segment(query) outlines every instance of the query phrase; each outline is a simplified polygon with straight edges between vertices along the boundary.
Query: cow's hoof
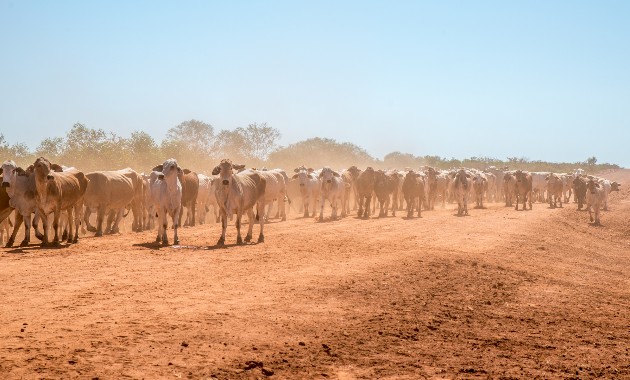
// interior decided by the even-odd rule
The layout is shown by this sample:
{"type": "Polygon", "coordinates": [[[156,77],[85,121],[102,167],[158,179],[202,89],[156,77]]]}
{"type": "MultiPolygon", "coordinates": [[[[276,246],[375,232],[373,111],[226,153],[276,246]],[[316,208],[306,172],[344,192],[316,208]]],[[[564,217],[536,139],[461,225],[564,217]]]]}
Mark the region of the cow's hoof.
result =
{"type": "Polygon", "coordinates": [[[216,245],[219,246],[223,246],[225,245],[224,238],[221,237],[218,241],[216,245]]]}
{"type": "Polygon", "coordinates": [[[286,221],[286,216],[283,216],[281,219],[281,221],[286,221]]]}
{"type": "Polygon", "coordinates": [[[264,243],[264,237],[261,233],[261,235],[259,235],[258,240],[257,242],[260,243],[264,243]]]}
{"type": "Polygon", "coordinates": [[[96,232],[96,228],[90,225],[88,225],[87,228],[88,231],[91,232],[96,232]]]}
{"type": "Polygon", "coordinates": [[[237,239],[237,245],[241,245],[243,244],[243,240],[241,236],[238,236],[237,239]]]}
{"type": "Polygon", "coordinates": [[[304,218],[308,218],[309,217],[309,213],[307,212],[306,211],[303,215],[304,218]]]}
{"type": "Polygon", "coordinates": [[[96,232],[95,237],[102,237],[103,235],[104,234],[100,231],[98,232],[96,232]]]}
{"type": "Polygon", "coordinates": [[[179,239],[175,239],[173,242],[174,245],[179,245],[180,243],[179,239]]]}
{"type": "Polygon", "coordinates": [[[323,222],[324,220],[324,219],[320,214],[319,220],[318,218],[319,222],[323,222]]]}
{"type": "Polygon", "coordinates": [[[43,234],[39,233],[36,229],[35,235],[37,239],[43,241],[44,239],[44,238],[43,234]]]}
{"type": "Polygon", "coordinates": [[[74,244],[78,243],[78,236],[75,236],[73,240],[72,239],[72,243],[74,243],[74,244]]]}
{"type": "Polygon", "coordinates": [[[253,237],[249,234],[247,235],[246,236],[244,240],[246,242],[250,242],[252,238],[253,237]]]}
{"type": "Polygon", "coordinates": [[[5,248],[11,248],[13,245],[13,241],[8,241],[5,246],[5,248]]]}
{"type": "Polygon", "coordinates": [[[24,247],[28,246],[30,242],[26,240],[24,240],[20,243],[20,247],[24,247]]]}
{"type": "Polygon", "coordinates": [[[62,235],[61,240],[64,241],[68,239],[68,233],[66,232],[65,231],[62,235]]]}
{"type": "Polygon", "coordinates": [[[169,244],[168,240],[162,240],[162,245],[166,246],[170,245],[169,244]]]}
{"type": "Polygon", "coordinates": [[[53,247],[57,247],[57,248],[61,246],[61,243],[59,241],[55,241],[50,245],[53,247]]]}

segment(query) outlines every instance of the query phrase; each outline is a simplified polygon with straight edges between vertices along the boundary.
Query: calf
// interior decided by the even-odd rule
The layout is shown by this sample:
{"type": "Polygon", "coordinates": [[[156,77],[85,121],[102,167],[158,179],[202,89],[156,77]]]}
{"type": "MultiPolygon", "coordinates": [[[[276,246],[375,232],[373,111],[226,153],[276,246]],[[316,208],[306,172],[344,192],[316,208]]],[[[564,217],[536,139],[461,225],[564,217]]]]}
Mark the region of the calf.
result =
{"type": "Polygon", "coordinates": [[[456,172],[451,183],[452,192],[456,198],[458,205],[458,216],[469,215],[467,206],[468,196],[472,187],[472,182],[471,175],[464,170],[465,169],[461,169],[456,172]]]}
{"type": "Polygon", "coordinates": [[[513,198],[515,197],[516,189],[516,179],[513,173],[506,172],[503,177],[503,192],[505,199],[505,207],[513,207],[513,198]]]}
{"type": "Polygon", "coordinates": [[[309,217],[309,207],[315,217],[316,215],[316,205],[320,192],[320,181],[317,176],[313,174],[314,170],[312,169],[307,169],[303,166],[295,169],[295,173],[292,178],[298,180],[299,188],[303,204],[303,217],[309,217]]]}
{"type": "Polygon", "coordinates": [[[392,202],[392,213],[394,217],[395,215],[398,201],[397,194],[399,178],[396,172],[391,172],[387,173],[381,170],[375,171],[375,181],[374,190],[380,206],[380,210],[379,217],[387,216],[389,206],[392,202]]]}
{"type": "Polygon", "coordinates": [[[581,210],[584,205],[586,200],[587,186],[587,182],[584,177],[580,176],[576,176],[573,181],[574,196],[577,201],[578,205],[578,210],[581,210]]]}

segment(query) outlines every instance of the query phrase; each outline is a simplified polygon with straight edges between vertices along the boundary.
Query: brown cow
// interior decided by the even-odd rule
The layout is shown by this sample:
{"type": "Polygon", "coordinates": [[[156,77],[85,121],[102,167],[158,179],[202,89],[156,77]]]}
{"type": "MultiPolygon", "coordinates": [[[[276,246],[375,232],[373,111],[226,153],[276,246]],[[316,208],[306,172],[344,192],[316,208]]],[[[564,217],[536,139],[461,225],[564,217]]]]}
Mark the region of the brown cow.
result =
{"type": "Polygon", "coordinates": [[[513,173],[506,172],[503,177],[503,193],[505,197],[505,207],[513,207],[513,199],[515,195],[516,187],[516,179],[513,173]]]}
{"type": "Polygon", "coordinates": [[[359,206],[358,217],[363,218],[367,218],[369,214],[370,210],[370,203],[373,191],[374,191],[375,177],[375,170],[371,167],[367,167],[365,171],[361,172],[358,176],[355,182],[359,206]]]}
{"type": "Polygon", "coordinates": [[[68,242],[78,243],[78,230],[81,220],[81,213],[83,206],[83,197],[88,185],[88,180],[83,173],[75,169],[64,172],[59,165],[52,164],[45,157],[39,157],[34,164],[35,181],[37,190],[36,195],[37,208],[44,225],[44,234],[41,246],[48,246],[48,214],[53,213],[54,217],[53,222],[54,234],[53,245],[59,245],[59,219],[62,211],[68,211],[68,242]]]}
{"type": "Polygon", "coordinates": [[[551,173],[546,177],[547,185],[547,195],[549,203],[551,208],[556,208],[559,200],[559,207],[563,208],[562,207],[563,191],[563,182],[559,175],[551,173]]]}
{"type": "Polygon", "coordinates": [[[402,186],[402,193],[407,205],[407,218],[412,218],[414,207],[417,207],[418,213],[418,217],[421,217],[421,213],[424,201],[425,193],[425,185],[423,176],[410,169],[406,174],[402,186]]]}
{"type": "Polygon", "coordinates": [[[395,216],[396,210],[398,203],[398,185],[400,180],[397,172],[385,172],[382,170],[375,171],[375,180],[374,191],[379,202],[380,208],[379,217],[387,216],[390,203],[392,204],[392,215],[395,216]]]}
{"type": "Polygon", "coordinates": [[[519,203],[522,199],[523,205],[523,210],[527,210],[526,203],[529,202],[529,209],[532,210],[532,191],[533,187],[532,182],[532,175],[528,172],[524,172],[520,170],[517,170],[514,175],[516,180],[515,192],[516,198],[516,203],[515,210],[519,211],[518,210],[519,203]]]}
{"type": "Polygon", "coordinates": [[[584,177],[578,175],[573,181],[574,192],[574,196],[577,200],[578,206],[578,210],[581,210],[584,205],[586,201],[587,183],[584,177]]]}
{"type": "Polygon", "coordinates": [[[438,193],[437,189],[438,187],[437,172],[433,167],[428,167],[424,172],[426,179],[426,184],[427,188],[426,190],[427,198],[425,204],[425,210],[434,210],[435,203],[438,193]]]}
{"type": "MultiPolygon", "coordinates": [[[[178,175],[182,188],[182,193],[181,204],[182,210],[185,206],[188,214],[186,221],[188,223],[184,226],[195,226],[195,217],[197,197],[199,192],[199,178],[196,173],[191,171],[188,169],[184,169],[178,175]]],[[[178,224],[181,226],[183,210],[179,213],[179,220],[178,224]]]]}

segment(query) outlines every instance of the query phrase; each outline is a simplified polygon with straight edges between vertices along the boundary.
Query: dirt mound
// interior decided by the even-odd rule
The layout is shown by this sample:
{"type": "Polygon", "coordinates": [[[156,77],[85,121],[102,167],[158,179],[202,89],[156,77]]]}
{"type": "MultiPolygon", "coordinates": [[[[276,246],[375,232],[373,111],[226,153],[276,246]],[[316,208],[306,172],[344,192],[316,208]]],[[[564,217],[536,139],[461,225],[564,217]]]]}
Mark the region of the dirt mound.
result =
{"type": "MultiPolygon", "coordinates": [[[[423,213],[423,218],[405,219],[397,217],[363,220],[352,217],[322,223],[294,216],[286,222],[270,223],[265,229],[266,244],[214,249],[220,227],[215,224],[182,229],[179,236],[186,246],[161,248],[153,244],[154,232],[87,238],[68,248],[42,250],[36,247],[0,250],[0,342],[0,371],[5,377],[86,378],[210,378],[410,378],[630,378],[630,332],[628,325],[630,262],[630,170],[608,172],[605,177],[622,182],[622,191],[611,196],[610,211],[602,212],[602,227],[589,226],[586,213],[571,203],[560,209],[550,209],[547,204],[535,203],[533,211],[517,211],[495,203],[482,210],[471,209],[469,217],[454,217],[453,205],[423,213]]],[[[235,242],[234,227],[228,227],[228,243],[235,242]]]]}

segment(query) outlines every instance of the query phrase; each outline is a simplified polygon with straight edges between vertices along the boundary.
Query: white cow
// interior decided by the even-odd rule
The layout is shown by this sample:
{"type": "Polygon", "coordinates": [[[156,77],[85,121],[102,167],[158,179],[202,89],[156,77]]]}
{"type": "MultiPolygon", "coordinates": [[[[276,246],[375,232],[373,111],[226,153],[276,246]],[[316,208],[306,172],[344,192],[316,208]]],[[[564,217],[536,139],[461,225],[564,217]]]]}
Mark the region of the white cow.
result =
{"type": "Polygon", "coordinates": [[[179,244],[178,232],[179,222],[179,218],[182,207],[182,186],[178,177],[182,172],[175,159],[168,159],[161,165],[154,167],[150,177],[150,181],[151,199],[157,213],[158,229],[156,241],[168,246],[167,227],[167,216],[171,216],[174,230],[174,238],[173,242],[175,245],[179,244]]]}
{"type": "Polygon", "coordinates": [[[586,201],[587,205],[587,211],[589,212],[589,216],[590,222],[596,225],[600,225],[600,209],[604,202],[605,193],[603,188],[596,179],[590,178],[587,183],[586,201]]]}
{"type": "Polygon", "coordinates": [[[252,238],[253,226],[256,219],[260,225],[260,233],[258,239],[258,243],[264,242],[264,221],[266,179],[254,170],[247,170],[236,173],[233,172],[244,169],[244,165],[233,165],[230,159],[224,159],[213,169],[212,174],[218,176],[213,185],[217,202],[220,208],[222,228],[222,232],[217,244],[219,247],[225,245],[225,237],[226,233],[228,216],[236,213],[237,215],[235,223],[237,231],[237,244],[243,244],[241,233],[241,220],[244,212],[248,213],[249,225],[248,232],[244,240],[245,242],[249,242],[252,238]],[[254,217],[253,207],[256,206],[256,217],[254,217]]]}
{"type": "Polygon", "coordinates": [[[286,211],[285,202],[288,201],[286,185],[288,181],[288,178],[285,172],[281,169],[275,169],[271,170],[256,170],[256,172],[262,176],[266,180],[265,197],[265,202],[268,206],[264,216],[266,222],[270,217],[271,207],[276,200],[278,204],[278,211],[276,217],[280,217],[282,221],[286,221],[286,211]]]}
{"type": "Polygon", "coordinates": [[[603,191],[603,209],[604,211],[608,211],[608,201],[609,195],[611,191],[619,191],[620,189],[621,184],[605,179],[599,179],[599,183],[603,191]]]}
{"type": "Polygon", "coordinates": [[[308,169],[301,167],[294,170],[296,173],[291,177],[298,181],[301,196],[303,203],[304,217],[309,217],[309,206],[314,216],[316,216],[316,206],[319,196],[321,187],[319,178],[314,174],[312,169],[308,169]]]}
{"type": "Polygon", "coordinates": [[[216,176],[207,176],[203,174],[197,174],[199,179],[199,191],[197,201],[199,216],[199,220],[200,224],[206,224],[206,215],[212,207],[215,222],[219,221],[218,207],[214,193],[212,183],[216,176]]]}
{"type": "MultiPolygon", "coordinates": [[[[323,221],[323,212],[325,200],[329,200],[332,210],[331,219],[333,220],[337,218],[337,211],[339,204],[343,206],[344,205],[345,185],[346,185],[338,172],[334,171],[328,167],[324,167],[319,174],[319,179],[321,180],[320,195],[320,210],[319,221],[323,221]]],[[[342,207],[341,215],[343,218],[346,214],[344,207],[342,207]]]]}

